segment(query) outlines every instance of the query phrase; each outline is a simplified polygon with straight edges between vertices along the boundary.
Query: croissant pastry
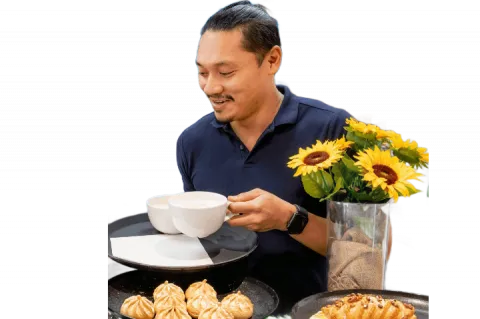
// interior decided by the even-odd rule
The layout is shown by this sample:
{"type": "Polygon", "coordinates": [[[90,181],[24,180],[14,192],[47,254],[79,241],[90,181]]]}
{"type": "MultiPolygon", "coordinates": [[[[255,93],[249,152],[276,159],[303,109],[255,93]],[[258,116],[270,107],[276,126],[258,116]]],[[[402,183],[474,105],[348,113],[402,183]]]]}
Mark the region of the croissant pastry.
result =
{"type": "Polygon", "coordinates": [[[200,315],[199,315],[198,319],[234,319],[234,315],[232,314],[226,309],[222,306],[220,302],[218,303],[210,306],[201,311],[200,315]]]}
{"type": "Polygon", "coordinates": [[[174,306],[170,307],[166,307],[162,309],[156,313],[155,319],[191,319],[191,318],[187,311],[185,307],[177,307],[174,306]]]}
{"type": "Polygon", "coordinates": [[[217,293],[214,289],[210,284],[208,284],[206,279],[202,280],[204,281],[194,283],[189,286],[185,293],[186,298],[189,299],[193,297],[198,294],[207,294],[212,296],[216,298],[217,297],[217,293]]]}
{"type": "Polygon", "coordinates": [[[172,307],[181,307],[186,308],[186,304],[184,300],[183,300],[176,294],[174,294],[170,295],[164,295],[154,300],[154,308],[156,312],[158,312],[162,309],[172,307]]]}
{"type": "Polygon", "coordinates": [[[339,300],[338,300],[333,304],[322,307],[319,312],[310,317],[310,319],[331,319],[335,318],[358,319],[381,319],[385,318],[392,319],[416,319],[415,309],[412,305],[393,299],[385,299],[379,296],[356,294],[351,294],[339,300]]]}
{"type": "Polygon", "coordinates": [[[253,313],[253,304],[249,298],[238,291],[237,293],[231,294],[225,297],[222,301],[222,306],[228,310],[228,311],[234,315],[235,319],[247,319],[252,317],[253,313]]]}
{"type": "Polygon", "coordinates": [[[165,283],[159,285],[154,291],[153,295],[154,299],[155,300],[162,297],[162,296],[169,295],[177,295],[181,300],[185,300],[185,296],[183,290],[178,286],[174,284],[167,281],[163,282],[165,283]]]}
{"type": "Polygon", "coordinates": [[[189,299],[188,298],[187,306],[187,310],[190,315],[194,318],[198,318],[198,315],[199,317],[201,311],[210,306],[215,305],[218,303],[218,298],[208,294],[198,294],[193,297],[189,299]]]}
{"type": "Polygon", "coordinates": [[[146,298],[139,295],[135,295],[137,296],[132,296],[126,299],[125,300],[122,305],[120,311],[121,314],[128,316],[135,319],[153,319],[155,314],[154,308],[152,302],[146,298]]]}

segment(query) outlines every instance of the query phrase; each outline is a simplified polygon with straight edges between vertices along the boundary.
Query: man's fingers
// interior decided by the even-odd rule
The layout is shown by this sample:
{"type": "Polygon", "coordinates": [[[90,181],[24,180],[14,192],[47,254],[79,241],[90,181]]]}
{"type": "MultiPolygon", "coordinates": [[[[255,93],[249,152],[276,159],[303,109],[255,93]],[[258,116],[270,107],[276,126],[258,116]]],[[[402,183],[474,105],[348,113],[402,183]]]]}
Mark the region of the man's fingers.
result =
{"type": "Polygon", "coordinates": [[[234,216],[228,220],[229,225],[233,227],[246,226],[253,224],[255,224],[255,216],[251,214],[250,215],[234,216]]]}
{"type": "Polygon", "coordinates": [[[259,208],[257,203],[253,201],[250,201],[246,202],[233,202],[229,204],[228,210],[234,214],[246,214],[258,211],[259,208]]]}
{"type": "Polygon", "coordinates": [[[256,198],[262,194],[263,192],[262,190],[257,188],[250,191],[233,196],[229,196],[228,199],[229,200],[232,202],[243,202],[252,200],[256,198]]]}

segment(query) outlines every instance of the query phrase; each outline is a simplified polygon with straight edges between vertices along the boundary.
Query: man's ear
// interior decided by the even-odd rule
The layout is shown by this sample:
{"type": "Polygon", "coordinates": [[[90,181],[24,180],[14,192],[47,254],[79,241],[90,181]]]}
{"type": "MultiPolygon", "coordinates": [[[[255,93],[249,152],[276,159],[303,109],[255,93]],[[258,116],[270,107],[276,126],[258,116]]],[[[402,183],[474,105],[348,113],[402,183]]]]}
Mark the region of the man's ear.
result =
{"type": "Polygon", "coordinates": [[[275,75],[278,71],[280,67],[281,63],[282,55],[282,51],[280,47],[276,45],[269,52],[266,57],[266,61],[264,62],[267,62],[269,71],[269,75],[275,75]]]}

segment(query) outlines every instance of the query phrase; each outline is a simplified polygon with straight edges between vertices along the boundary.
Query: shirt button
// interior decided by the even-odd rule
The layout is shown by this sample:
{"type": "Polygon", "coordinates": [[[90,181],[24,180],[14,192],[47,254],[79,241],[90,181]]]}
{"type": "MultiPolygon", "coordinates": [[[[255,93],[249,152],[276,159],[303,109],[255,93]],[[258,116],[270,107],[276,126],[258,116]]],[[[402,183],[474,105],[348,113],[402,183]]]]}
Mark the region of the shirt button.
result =
{"type": "Polygon", "coordinates": [[[242,150],[243,151],[245,147],[243,146],[245,145],[240,145],[240,150],[242,150]]]}

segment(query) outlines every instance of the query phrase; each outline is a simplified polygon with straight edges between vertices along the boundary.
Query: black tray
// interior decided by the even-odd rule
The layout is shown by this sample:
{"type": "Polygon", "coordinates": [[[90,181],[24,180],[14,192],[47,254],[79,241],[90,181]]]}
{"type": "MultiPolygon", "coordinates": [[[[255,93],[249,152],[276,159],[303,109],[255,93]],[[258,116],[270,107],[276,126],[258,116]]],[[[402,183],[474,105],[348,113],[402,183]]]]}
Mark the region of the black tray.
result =
{"type": "MultiPolygon", "coordinates": [[[[149,221],[147,212],[120,219],[108,225],[108,257],[118,262],[132,268],[149,271],[157,271],[180,272],[184,273],[190,271],[204,270],[208,268],[216,268],[230,263],[234,263],[250,255],[256,248],[258,244],[258,238],[257,234],[242,227],[231,227],[228,223],[224,223],[220,229],[215,233],[207,237],[198,239],[201,245],[213,264],[193,264],[186,266],[177,266],[170,264],[150,264],[144,263],[139,259],[127,259],[116,256],[112,253],[112,248],[111,239],[119,237],[135,237],[157,235],[163,235],[161,232],[157,231],[149,221]]],[[[157,247],[155,253],[165,257],[168,253],[185,251],[186,245],[179,241],[174,248],[171,244],[157,247]]],[[[139,251],[146,247],[138,246],[139,251]]],[[[170,236],[178,236],[176,235],[167,235],[170,236]]],[[[168,255],[169,258],[173,256],[168,255]]]]}
{"type": "Polygon", "coordinates": [[[390,299],[394,299],[411,304],[415,307],[415,312],[418,319],[427,319],[428,317],[429,300],[428,296],[396,291],[382,290],[376,290],[357,289],[353,290],[345,290],[315,294],[299,301],[292,309],[292,319],[308,319],[317,312],[325,305],[332,304],[337,300],[351,293],[371,294],[380,295],[384,298],[390,299]]]}
{"type": "MultiPolygon", "coordinates": [[[[109,280],[108,285],[108,305],[109,317],[114,318],[131,319],[128,317],[120,314],[120,309],[122,304],[125,299],[133,295],[141,295],[147,298],[153,302],[153,290],[160,284],[167,280],[178,285],[185,291],[193,281],[182,280],[174,281],[169,278],[161,277],[158,273],[154,273],[142,271],[131,271],[114,277],[109,280]]],[[[209,283],[217,290],[219,302],[228,294],[233,292],[240,291],[245,295],[249,297],[254,305],[254,313],[252,319],[262,319],[267,317],[273,313],[278,305],[279,299],[275,291],[270,287],[264,283],[248,276],[236,289],[227,292],[223,291],[218,291],[213,283],[209,283]]]]}

